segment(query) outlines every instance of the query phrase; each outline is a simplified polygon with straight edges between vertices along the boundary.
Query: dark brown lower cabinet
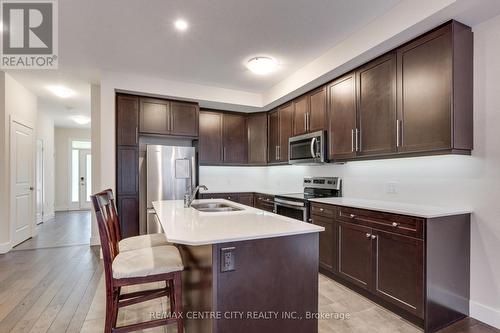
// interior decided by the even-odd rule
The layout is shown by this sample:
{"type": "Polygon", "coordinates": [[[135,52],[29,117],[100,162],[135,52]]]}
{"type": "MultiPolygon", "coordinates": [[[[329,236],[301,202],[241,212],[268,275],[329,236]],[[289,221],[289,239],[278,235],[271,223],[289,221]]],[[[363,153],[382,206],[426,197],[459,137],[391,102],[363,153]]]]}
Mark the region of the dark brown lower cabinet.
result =
{"type": "Polygon", "coordinates": [[[241,205],[242,204],[253,207],[254,205],[254,194],[252,193],[239,193],[238,197],[238,201],[241,205]]]}
{"type": "Polygon", "coordinates": [[[373,242],[373,253],[372,257],[375,258],[374,284],[373,289],[376,295],[394,304],[419,317],[423,317],[423,240],[381,231],[374,231],[370,232],[374,235],[373,242]]]}
{"type": "Polygon", "coordinates": [[[311,203],[312,223],[325,227],[325,231],[320,234],[319,245],[320,271],[420,326],[427,332],[435,332],[469,315],[470,271],[470,214],[464,214],[440,217],[425,218],[340,206],[311,203]]]}
{"type": "Polygon", "coordinates": [[[319,238],[319,263],[320,267],[329,271],[334,271],[335,266],[335,244],[331,241],[334,239],[334,235],[335,229],[333,220],[321,216],[315,215],[311,215],[312,223],[325,228],[325,231],[320,233],[319,238]]]}
{"type": "Polygon", "coordinates": [[[345,279],[365,289],[370,289],[372,284],[373,277],[372,270],[372,247],[370,235],[371,229],[366,227],[342,222],[337,222],[338,246],[337,250],[338,260],[338,274],[345,279]]]}
{"type": "Polygon", "coordinates": [[[121,237],[125,238],[139,235],[139,206],[138,197],[134,195],[130,196],[123,196],[121,195],[117,197],[117,205],[118,215],[120,219],[121,237]]]}
{"type": "Polygon", "coordinates": [[[254,207],[260,209],[270,212],[274,212],[274,197],[269,195],[259,193],[255,193],[254,202],[254,207]]]}

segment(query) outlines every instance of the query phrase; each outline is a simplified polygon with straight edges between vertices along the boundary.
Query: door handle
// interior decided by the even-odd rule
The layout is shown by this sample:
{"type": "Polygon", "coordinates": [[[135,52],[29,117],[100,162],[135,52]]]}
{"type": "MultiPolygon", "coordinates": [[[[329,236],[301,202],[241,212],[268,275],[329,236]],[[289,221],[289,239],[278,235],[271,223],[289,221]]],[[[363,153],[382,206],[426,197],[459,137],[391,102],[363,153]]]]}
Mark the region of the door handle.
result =
{"type": "Polygon", "coordinates": [[[313,159],[316,158],[315,145],[316,140],[317,140],[315,136],[311,141],[310,147],[310,151],[313,159]]]}
{"type": "Polygon", "coordinates": [[[33,191],[34,189],[33,185],[32,187],[31,185],[29,188],[30,191],[33,191]]]}
{"type": "Polygon", "coordinates": [[[359,140],[360,132],[357,127],[355,130],[355,133],[356,151],[359,151],[360,150],[359,145],[359,140]]]}

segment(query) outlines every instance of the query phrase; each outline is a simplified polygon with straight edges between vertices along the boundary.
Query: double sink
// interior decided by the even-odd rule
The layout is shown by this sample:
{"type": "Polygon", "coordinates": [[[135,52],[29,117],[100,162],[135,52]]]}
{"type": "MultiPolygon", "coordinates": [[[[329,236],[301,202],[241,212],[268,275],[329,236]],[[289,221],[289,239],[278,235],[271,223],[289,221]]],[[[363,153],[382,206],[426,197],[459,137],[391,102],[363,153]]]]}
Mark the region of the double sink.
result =
{"type": "Polygon", "coordinates": [[[224,203],[217,202],[215,203],[200,203],[192,204],[191,207],[201,212],[223,212],[240,211],[244,209],[240,208],[224,203]]]}

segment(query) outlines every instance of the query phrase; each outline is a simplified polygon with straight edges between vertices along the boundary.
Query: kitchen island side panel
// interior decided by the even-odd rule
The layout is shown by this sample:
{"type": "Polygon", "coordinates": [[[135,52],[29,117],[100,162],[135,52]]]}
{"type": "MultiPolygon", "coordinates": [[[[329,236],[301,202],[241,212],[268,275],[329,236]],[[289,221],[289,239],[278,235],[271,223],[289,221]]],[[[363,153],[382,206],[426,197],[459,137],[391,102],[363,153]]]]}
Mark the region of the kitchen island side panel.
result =
{"type": "Polygon", "coordinates": [[[213,332],[222,333],[251,333],[255,332],[266,333],[284,332],[307,333],[316,333],[318,329],[318,319],[307,319],[307,313],[317,314],[318,308],[319,232],[299,235],[219,244],[213,245],[213,249],[214,301],[214,310],[223,314],[239,312],[243,313],[243,318],[213,320],[213,332]],[[233,247],[234,271],[221,272],[221,250],[233,247]]]}

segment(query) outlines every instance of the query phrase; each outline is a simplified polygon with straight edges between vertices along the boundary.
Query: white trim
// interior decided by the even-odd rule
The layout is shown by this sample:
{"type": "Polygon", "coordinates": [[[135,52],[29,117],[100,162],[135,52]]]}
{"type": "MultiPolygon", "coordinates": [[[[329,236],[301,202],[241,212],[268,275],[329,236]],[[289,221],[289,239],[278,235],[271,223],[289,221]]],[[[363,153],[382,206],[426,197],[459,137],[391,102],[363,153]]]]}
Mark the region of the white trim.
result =
{"type": "Polygon", "coordinates": [[[0,243],[0,254],[4,254],[9,252],[12,248],[10,242],[6,242],[4,243],[0,243]]]}
{"type": "Polygon", "coordinates": [[[470,316],[480,321],[497,328],[500,329],[500,309],[495,309],[491,307],[478,303],[474,301],[470,301],[470,316]]]}
{"type": "Polygon", "coordinates": [[[100,237],[98,236],[91,236],[90,239],[90,246],[99,245],[100,245],[100,237]]]}

